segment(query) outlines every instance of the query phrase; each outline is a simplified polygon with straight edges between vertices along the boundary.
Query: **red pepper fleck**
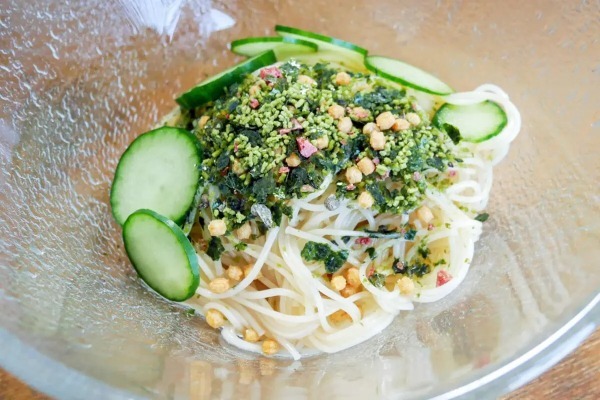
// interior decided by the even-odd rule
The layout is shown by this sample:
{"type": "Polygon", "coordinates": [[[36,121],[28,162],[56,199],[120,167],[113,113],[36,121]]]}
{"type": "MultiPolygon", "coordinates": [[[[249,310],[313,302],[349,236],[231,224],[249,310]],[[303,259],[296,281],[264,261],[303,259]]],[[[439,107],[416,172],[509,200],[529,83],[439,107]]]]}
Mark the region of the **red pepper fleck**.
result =
{"type": "Polygon", "coordinates": [[[308,158],[318,151],[318,149],[307,139],[303,137],[297,137],[296,139],[301,155],[305,157],[306,158],[308,158]]]}
{"type": "Polygon", "coordinates": [[[281,174],[288,173],[290,171],[289,167],[282,166],[281,168],[280,166],[279,173],[281,174]]]}
{"type": "Polygon", "coordinates": [[[371,238],[367,237],[360,237],[355,240],[355,242],[356,244],[361,245],[370,245],[372,241],[371,238]]]}
{"type": "Polygon", "coordinates": [[[448,282],[453,278],[452,275],[445,270],[442,270],[438,271],[437,276],[436,287],[440,287],[448,282]]]}
{"type": "Polygon", "coordinates": [[[226,119],[230,119],[231,118],[230,114],[226,114],[226,119]]]}
{"type": "Polygon", "coordinates": [[[434,225],[430,223],[429,225],[428,223],[427,230],[431,231],[432,229],[433,231],[434,225]]]}
{"type": "Polygon", "coordinates": [[[263,68],[260,72],[260,76],[263,80],[264,79],[270,76],[275,78],[279,78],[283,76],[283,75],[280,69],[276,67],[266,67],[268,68],[263,68]]]}
{"type": "Polygon", "coordinates": [[[254,109],[258,108],[260,103],[259,102],[257,99],[253,98],[251,99],[250,100],[250,106],[253,110],[254,109]]]}
{"type": "Polygon", "coordinates": [[[366,275],[369,279],[375,272],[375,267],[374,266],[370,267],[367,271],[366,275]]]}
{"type": "Polygon", "coordinates": [[[226,176],[229,170],[229,166],[228,166],[222,170],[221,173],[222,176],[226,176]]]}
{"type": "Polygon", "coordinates": [[[450,170],[448,173],[449,177],[453,177],[456,176],[457,172],[456,170],[450,170]]]}

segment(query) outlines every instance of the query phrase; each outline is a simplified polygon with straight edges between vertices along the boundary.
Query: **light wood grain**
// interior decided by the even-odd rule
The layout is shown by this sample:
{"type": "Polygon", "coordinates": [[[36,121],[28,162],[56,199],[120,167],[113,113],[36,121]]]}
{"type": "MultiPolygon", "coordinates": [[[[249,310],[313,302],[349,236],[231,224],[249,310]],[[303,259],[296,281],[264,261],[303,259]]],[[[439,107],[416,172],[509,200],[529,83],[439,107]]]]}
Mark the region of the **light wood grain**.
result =
{"type": "MultiPolygon", "coordinates": [[[[504,397],[503,400],[535,400],[540,399],[549,400],[560,399],[595,400],[600,399],[600,330],[597,330],[582,346],[552,369],[522,388],[504,397]]],[[[19,380],[0,368],[0,400],[47,400],[50,398],[30,388],[19,380]]]]}
{"type": "Polygon", "coordinates": [[[535,380],[507,396],[503,400],[516,400],[559,399],[569,400],[573,399],[582,400],[600,400],[600,328],[595,333],[589,338],[574,352],[554,367],[535,380]]]}

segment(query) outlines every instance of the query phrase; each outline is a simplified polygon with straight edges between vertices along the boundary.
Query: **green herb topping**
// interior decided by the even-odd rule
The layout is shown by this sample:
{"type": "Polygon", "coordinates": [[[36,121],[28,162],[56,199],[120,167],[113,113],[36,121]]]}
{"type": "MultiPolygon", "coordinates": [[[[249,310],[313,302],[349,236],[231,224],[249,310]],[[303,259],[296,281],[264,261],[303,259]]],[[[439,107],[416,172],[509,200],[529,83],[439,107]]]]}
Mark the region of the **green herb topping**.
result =
{"type": "Polygon", "coordinates": [[[222,243],[220,238],[216,237],[212,237],[208,245],[207,251],[206,252],[209,257],[214,260],[218,260],[223,252],[225,251],[225,249],[222,243]]]}
{"type": "Polygon", "coordinates": [[[427,184],[433,184],[420,172],[432,168],[443,171],[455,159],[448,148],[460,138],[460,133],[450,127],[439,129],[430,124],[428,115],[419,109],[415,99],[407,95],[404,90],[374,75],[345,71],[351,78],[348,84],[336,84],[336,75],[343,71],[327,64],[305,65],[292,60],[276,67],[268,67],[248,76],[241,83],[230,86],[220,98],[190,112],[192,129],[201,142],[205,157],[200,169],[206,187],[216,187],[209,205],[215,218],[224,219],[230,232],[250,220],[261,220],[250,211],[255,204],[265,205],[271,211],[274,224],[279,225],[282,216],[292,214],[286,202],[293,198],[300,198],[318,189],[327,175],[333,175],[337,186],[336,198],[357,199],[361,193],[368,192],[373,198],[372,208],[380,212],[403,213],[420,204],[427,184]],[[353,167],[364,171],[359,181],[351,181],[346,172],[353,167]],[[370,130],[374,125],[384,141],[375,143],[370,130]],[[395,124],[388,126],[377,118],[383,113],[395,124]]]}
{"type": "Polygon", "coordinates": [[[474,219],[480,222],[484,222],[488,220],[489,216],[489,214],[487,213],[481,213],[474,217],[474,219]]]}
{"type": "Polygon", "coordinates": [[[327,273],[334,273],[340,269],[346,261],[348,256],[348,251],[334,251],[330,246],[326,244],[309,241],[305,245],[301,252],[302,258],[306,261],[313,261],[322,262],[327,273]]]}
{"type": "Polygon", "coordinates": [[[385,275],[382,274],[377,272],[374,272],[368,279],[371,284],[376,287],[381,288],[385,283],[385,275]]]}
{"type": "Polygon", "coordinates": [[[409,277],[421,277],[430,272],[431,268],[428,264],[421,262],[415,262],[411,264],[406,264],[397,259],[395,259],[392,268],[395,274],[400,274],[405,275],[409,277]]]}

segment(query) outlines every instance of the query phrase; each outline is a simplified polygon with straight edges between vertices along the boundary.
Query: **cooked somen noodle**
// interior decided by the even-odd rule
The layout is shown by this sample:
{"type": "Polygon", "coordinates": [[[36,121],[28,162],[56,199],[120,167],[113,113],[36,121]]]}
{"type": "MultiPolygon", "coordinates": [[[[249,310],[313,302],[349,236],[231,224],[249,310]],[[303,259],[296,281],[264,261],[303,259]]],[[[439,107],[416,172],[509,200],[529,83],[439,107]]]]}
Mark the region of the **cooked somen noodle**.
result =
{"type": "MultiPolygon", "coordinates": [[[[455,158],[463,161],[451,163],[444,171],[430,167],[419,174],[429,182],[444,182],[444,185],[428,185],[420,205],[403,213],[378,213],[372,209],[359,207],[355,200],[338,197],[338,208],[326,206],[327,199],[336,194],[336,183],[340,178],[328,174],[318,189],[300,198],[289,199],[288,204],[292,209],[291,217],[283,216],[280,225],[272,227],[262,235],[256,222],[251,222],[252,238],[243,241],[248,245],[243,249],[233,234],[221,237],[224,251],[220,259],[214,260],[203,251],[197,251],[202,279],[195,296],[186,302],[203,315],[212,310],[217,310],[224,319],[221,324],[223,338],[232,345],[251,352],[262,353],[264,349],[258,338],[269,338],[281,345],[280,355],[298,358],[318,352],[336,352],[365,341],[385,329],[400,312],[412,310],[414,303],[436,301],[455,290],[467,274],[474,252],[475,245],[482,231],[482,222],[474,217],[486,207],[492,185],[494,166],[504,158],[520,129],[521,119],[518,111],[501,88],[486,83],[472,91],[456,93],[436,98],[418,93],[419,104],[432,116],[434,101],[458,105],[476,104],[488,100],[498,104],[506,115],[507,122],[499,134],[481,143],[462,142],[448,145],[455,158]],[[304,260],[301,252],[309,242],[326,244],[333,251],[347,251],[347,259],[341,268],[332,274],[325,273],[322,263],[304,260]],[[237,280],[229,280],[230,286],[223,292],[211,290],[210,283],[220,277],[225,277],[232,266],[244,271],[237,280]],[[412,264],[424,250],[428,261],[426,273],[411,275],[394,273],[412,264]],[[386,226],[391,231],[404,233],[407,226],[414,228],[413,236],[367,234],[386,226]],[[340,287],[333,284],[337,276],[345,277],[338,280],[340,287]],[[248,332],[256,335],[246,340],[248,332]]],[[[192,235],[199,249],[212,239],[207,227],[213,218],[209,207],[200,210],[200,221],[192,235]]],[[[216,186],[204,190],[216,192],[216,186]]]]}

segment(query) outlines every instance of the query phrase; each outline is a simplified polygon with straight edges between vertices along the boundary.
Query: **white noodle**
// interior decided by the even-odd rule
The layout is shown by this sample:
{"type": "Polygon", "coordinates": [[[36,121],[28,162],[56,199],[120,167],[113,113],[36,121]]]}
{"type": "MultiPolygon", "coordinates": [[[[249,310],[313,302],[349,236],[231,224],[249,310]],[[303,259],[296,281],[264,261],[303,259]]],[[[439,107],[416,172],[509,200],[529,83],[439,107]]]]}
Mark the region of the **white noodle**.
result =
{"type": "MultiPolygon", "coordinates": [[[[225,293],[218,294],[209,291],[207,282],[224,274],[224,265],[203,255],[197,256],[201,274],[201,283],[196,296],[187,302],[203,316],[210,308],[220,311],[227,320],[221,332],[224,340],[235,347],[254,353],[263,353],[260,343],[250,343],[241,338],[246,328],[252,328],[260,335],[275,339],[283,347],[278,354],[296,359],[320,352],[336,352],[366,341],[386,328],[400,311],[413,309],[413,303],[437,301],[457,288],[468,273],[476,242],[481,234],[483,224],[473,219],[473,213],[463,212],[464,206],[477,213],[486,207],[493,180],[492,167],[506,155],[521,126],[521,116],[502,89],[486,83],[471,92],[456,93],[443,97],[444,102],[460,105],[490,100],[500,105],[507,115],[507,124],[500,134],[482,143],[461,143],[455,150],[463,161],[450,169],[454,175],[452,182],[444,192],[428,187],[423,201],[443,223],[429,231],[417,221],[412,223],[418,228],[414,246],[403,239],[377,239],[371,244],[377,255],[376,261],[365,257],[363,248],[354,244],[354,239],[344,242],[343,237],[365,237],[364,223],[372,230],[381,225],[402,225],[408,223],[408,214],[398,215],[380,214],[357,207],[345,198],[335,210],[325,208],[325,199],[336,191],[332,176],[327,176],[319,189],[301,199],[291,200],[292,217],[289,221],[284,217],[281,226],[250,242],[244,251],[236,251],[233,246],[238,242],[225,236],[223,242],[227,252],[234,253],[253,266],[248,275],[225,293]],[[408,296],[401,294],[398,286],[376,287],[367,279],[368,271],[373,264],[382,265],[389,259],[412,260],[420,240],[427,240],[427,244],[448,249],[447,262],[422,278],[415,294],[408,296]],[[322,276],[324,269],[317,263],[306,264],[301,255],[301,250],[307,241],[329,244],[334,250],[345,250],[350,253],[342,272],[351,265],[358,267],[363,290],[346,298],[332,288],[322,276]],[[445,269],[453,278],[437,288],[436,277],[439,269],[445,269]],[[348,314],[345,323],[332,323],[329,316],[341,310],[348,314]],[[265,287],[257,288],[252,282],[261,282],[265,287]]],[[[440,175],[439,171],[431,169],[423,172],[423,176],[432,177],[440,175]]],[[[200,215],[208,222],[212,216],[203,209],[200,215]]],[[[205,240],[211,239],[205,227],[202,233],[205,240]]],[[[258,234],[258,227],[252,223],[253,234],[258,234]]]]}

